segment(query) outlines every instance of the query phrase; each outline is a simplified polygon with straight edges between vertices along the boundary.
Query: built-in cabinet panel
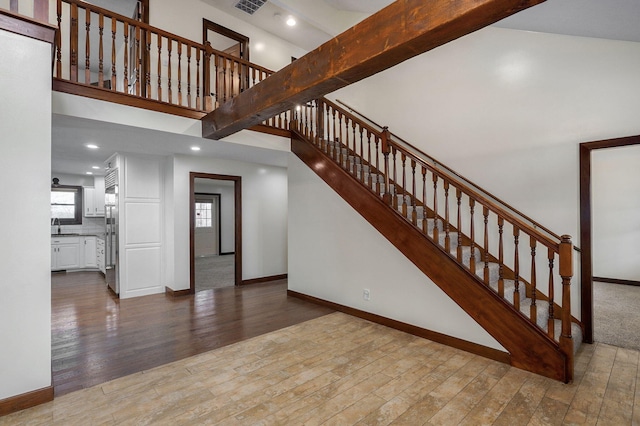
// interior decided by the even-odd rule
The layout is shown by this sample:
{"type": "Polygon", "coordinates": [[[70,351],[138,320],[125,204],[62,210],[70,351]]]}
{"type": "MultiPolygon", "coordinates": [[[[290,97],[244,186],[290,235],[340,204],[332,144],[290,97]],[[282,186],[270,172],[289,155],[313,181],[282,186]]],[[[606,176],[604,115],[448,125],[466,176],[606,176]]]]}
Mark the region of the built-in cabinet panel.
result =
{"type": "Polygon", "coordinates": [[[164,250],[163,243],[164,215],[164,173],[166,161],[165,157],[131,154],[118,155],[120,178],[119,207],[119,244],[120,254],[119,258],[120,298],[128,298],[164,292],[163,261],[164,250]]]}
{"type": "Polygon", "coordinates": [[[83,213],[84,217],[104,217],[105,211],[105,188],[104,177],[100,176],[96,176],[94,179],[94,187],[83,187],[83,213]]]}
{"type": "Polygon", "coordinates": [[[76,237],[71,238],[53,238],[51,246],[52,253],[51,254],[51,270],[61,270],[79,268],[81,264],[80,242],[80,238],[76,237]]]}
{"type": "Polygon", "coordinates": [[[128,245],[139,244],[159,244],[161,240],[161,226],[160,222],[161,216],[160,203],[150,203],[128,202],[126,205],[126,209],[125,213],[127,218],[126,239],[128,245]]]}
{"type": "Polygon", "coordinates": [[[91,236],[87,237],[84,237],[84,262],[83,266],[86,268],[97,268],[96,241],[96,237],[91,236]]]}

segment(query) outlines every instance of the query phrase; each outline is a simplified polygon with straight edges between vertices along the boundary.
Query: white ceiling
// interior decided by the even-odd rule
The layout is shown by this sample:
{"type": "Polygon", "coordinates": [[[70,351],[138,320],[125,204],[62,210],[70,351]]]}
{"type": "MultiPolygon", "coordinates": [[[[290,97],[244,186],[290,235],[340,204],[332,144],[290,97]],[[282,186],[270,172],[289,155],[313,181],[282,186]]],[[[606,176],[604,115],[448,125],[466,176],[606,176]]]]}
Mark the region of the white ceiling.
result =
{"type": "MultiPolygon", "coordinates": [[[[218,155],[276,165],[285,165],[282,153],[270,154],[268,150],[261,150],[257,153],[246,146],[233,150],[225,144],[206,144],[201,139],[141,129],[136,129],[88,120],[73,119],[68,117],[54,116],[52,135],[52,170],[61,173],[85,174],[94,164],[99,165],[114,152],[121,151],[169,155],[176,153],[192,154],[187,145],[197,143],[205,148],[197,155],[218,155]],[[78,147],[92,139],[102,147],[98,152],[78,147]]],[[[270,0],[252,16],[233,7],[238,0],[200,0],[307,50],[311,50],[389,4],[393,0],[270,0]],[[294,27],[287,27],[284,22],[289,15],[294,16],[299,24],[294,27]]],[[[549,0],[499,22],[497,26],[515,29],[640,42],[640,0],[549,0]]],[[[134,0],[89,0],[94,3],[126,15],[133,9],[134,0]]]]}

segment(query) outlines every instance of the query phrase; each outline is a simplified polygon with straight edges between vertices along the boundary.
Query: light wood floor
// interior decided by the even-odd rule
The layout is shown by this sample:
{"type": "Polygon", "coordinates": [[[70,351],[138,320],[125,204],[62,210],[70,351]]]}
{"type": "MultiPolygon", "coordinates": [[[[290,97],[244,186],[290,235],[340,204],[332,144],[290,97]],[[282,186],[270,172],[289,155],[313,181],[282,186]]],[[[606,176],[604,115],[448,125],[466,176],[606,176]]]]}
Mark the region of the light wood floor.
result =
{"type": "Polygon", "coordinates": [[[627,425],[640,423],[640,389],[636,391],[639,375],[639,352],[601,344],[583,345],[577,356],[575,383],[567,385],[483,358],[340,313],[334,313],[322,317],[162,366],[59,397],[50,403],[0,418],[0,424],[59,424],[63,425],[120,424],[326,425],[379,425],[462,424],[537,425],[584,424],[627,425]]]}

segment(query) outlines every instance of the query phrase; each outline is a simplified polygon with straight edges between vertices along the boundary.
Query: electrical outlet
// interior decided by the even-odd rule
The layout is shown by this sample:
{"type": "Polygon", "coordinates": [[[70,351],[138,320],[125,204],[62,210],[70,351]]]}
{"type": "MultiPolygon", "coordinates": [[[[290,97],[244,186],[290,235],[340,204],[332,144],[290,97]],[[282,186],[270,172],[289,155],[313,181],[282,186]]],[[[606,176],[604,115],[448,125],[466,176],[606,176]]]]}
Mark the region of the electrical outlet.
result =
{"type": "Polygon", "coordinates": [[[363,298],[365,301],[369,301],[370,299],[370,290],[368,289],[363,289],[363,298]]]}

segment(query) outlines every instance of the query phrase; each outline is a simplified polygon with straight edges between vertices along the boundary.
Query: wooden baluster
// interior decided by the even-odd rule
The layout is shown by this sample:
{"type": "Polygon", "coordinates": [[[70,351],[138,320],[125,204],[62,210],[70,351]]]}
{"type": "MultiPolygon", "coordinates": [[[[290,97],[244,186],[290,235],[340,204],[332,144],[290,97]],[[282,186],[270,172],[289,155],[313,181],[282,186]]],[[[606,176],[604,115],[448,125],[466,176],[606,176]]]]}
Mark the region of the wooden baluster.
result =
{"type": "MultiPolygon", "coordinates": [[[[374,143],[375,141],[375,152],[376,156],[375,163],[376,172],[375,183],[375,190],[377,194],[381,194],[380,180],[377,174],[380,170],[379,161],[379,144],[381,141],[380,137],[375,136],[374,143]]],[[[390,134],[387,127],[384,127],[382,134],[385,139],[388,146],[390,146],[390,134]]],[[[395,172],[395,152],[394,154],[394,174],[395,172]]],[[[396,182],[394,178],[394,183],[396,182]]],[[[397,204],[396,207],[397,210],[397,204]]]]}
{"type": "Polygon", "coordinates": [[[548,260],[549,270],[548,289],[549,309],[548,324],[547,328],[548,330],[548,336],[553,339],[555,338],[555,333],[554,294],[554,263],[555,253],[550,247],[548,250],[548,260]]]}
{"type": "Polygon", "coordinates": [[[332,158],[336,161],[338,161],[336,154],[336,144],[337,136],[336,122],[337,124],[336,118],[336,114],[337,112],[334,107],[332,110],[332,126],[333,130],[332,134],[333,142],[331,145],[331,154],[332,158]]]}
{"type": "Polygon", "coordinates": [[[536,276],[536,265],[535,261],[536,251],[536,246],[537,240],[532,236],[530,236],[531,260],[531,283],[530,281],[531,289],[530,296],[531,300],[530,309],[530,318],[533,322],[537,324],[537,312],[536,299],[537,295],[536,293],[537,289],[536,276]]]}
{"type": "MultiPolygon", "coordinates": [[[[451,248],[450,245],[450,221],[449,198],[449,182],[445,180],[444,181],[445,207],[445,221],[444,225],[445,235],[445,249],[447,253],[450,253],[451,248]]],[[[426,198],[425,200],[425,222],[426,220],[426,198]]]]}
{"type": "MultiPolygon", "coordinates": [[[[373,166],[372,159],[372,149],[371,138],[372,134],[370,130],[367,130],[367,137],[368,153],[367,160],[369,167],[368,183],[368,187],[375,191],[375,188],[373,187],[372,172],[373,172],[372,167],[373,166]]],[[[390,192],[390,188],[385,187],[385,192],[390,192]]],[[[380,195],[380,193],[377,194],[380,195]]]]}
{"type": "Polygon", "coordinates": [[[181,66],[182,46],[182,42],[177,40],[177,44],[178,50],[177,48],[178,62],[178,68],[177,70],[178,74],[177,79],[178,77],[178,105],[181,106],[183,105],[182,92],[182,83],[181,66]]]}
{"type": "Polygon", "coordinates": [[[343,162],[346,160],[344,160],[342,147],[343,141],[343,131],[342,120],[343,116],[342,112],[338,112],[338,121],[339,137],[338,141],[339,141],[338,147],[339,151],[339,163],[342,168],[343,166],[343,162]]]}
{"type": "Polygon", "coordinates": [[[424,207],[424,215],[422,223],[422,232],[426,235],[428,235],[428,224],[426,211],[427,207],[427,188],[426,181],[427,169],[423,164],[422,169],[422,180],[423,196],[422,196],[424,207]]]}
{"type": "Polygon", "coordinates": [[[136,26],[135,31],[136,40],[135,41],[135,61],[136,65],[135,74],[135,90],[136,96],[140,96],[141,92],[140,77],[141,51],[140,48],[141,32],[141,28],[138,26],[136,26]]]}
{"type": "Polygon", "coordinates": [[[325,132],[324,137],[322,143],[322,148],[326,154],[327,153],[329,152],[329,142],[331,139],[330,133],[331,131],[331,114],[330,116],[331,107],[327,104],[325,104],[325,113],[326,121],[325,132]]]}
{"type": "Polygon", "coordinates": [[[70,35],[70,81],[74,82],[78,82],[78,5],[75,3],[71,3],[71,12],[70,35]]]}
{"type": "Polygon", "coordinates": [[[503,233],[504,219],[500,216],[498,216],[499,240],[499,256],[498,260],[499,266],[498,292],[501,297],[504,297],[504,254],[503,237],[503,233]]]}
{"type": "MultiPolygon", "coordinates": [[[[357,148],[356,126],[356,124],[355,120],[351,120],[352,124],[352,133],[353,147],[354,155],[358,155],[357,148]]],[[[362,144],[361,142],[361,147],[359,155],[362,156],[362,144]]],[[[355,162],[355,157],[353,161],[355,162]]]]}
{"type": "Polygon", "coordinates": [[[37,20],[44,22],[49,22],[49,0],[34,0],[33,8],[34,18],[37,20]]]}
{"type": "Polygon", "coordinates": [[[115,40],[116,42],[117,20],[114,16],[111,18],[112,24],[112,42],[111,47],[112,57],[111,80],[111,90],[116,91],[117,78],[116,77],[116,47],[115,40]]]}
{"type": "Polygon", "coordinates": [[[171,63],[172,55],[172,49],[173,41],[171,38],[167,38],[167,53],[168,57],[167,62],[167,81],[168,79],[167,88],[167,92],[168,96],[167,101],[169,103],[173,103],[172,86],[172,61],[171,63]]]}
{"type": "Polygon", "coordinates": [[[406,200],[407,195],[406,172],[406,157],[405,152],[401,153],[402,171],[402,214],[406,219],[408,212],[408,208],[406,200]]]}
{"type": "MultiPolygon", "coordinates": [[[[145,80],[146,94],[145,94],[147,98],[151,98],[151,80],[150,63],[149,59],[144,61],[145,71],[145,80]]],[[[145,45],[146,58],[150,58],[151,54],[151,30],[146,30],[145,45]]],[[[141,60],[142,63],[142,57],[141,60]]]]}
{"type": "Polygon", "coordinates": [[[457,211],[457,220],[458,238],[458,242],[456,252],[456,256],[459,263],[462,263],[462,231],[461,208],[461,201],[462,193],[460,189],[456,187],[457,211]]]}
{"type": "Polygon", "coordinates": [[[475,252],[476,248],[475,237],[474,211],[475,207],[475,200],[471,197],[469,198],[470,216],[470,244],[471,242],[470,249],[470,262],[469,267],[472,273],[476,274],[476,265],[475,252]]]}
{"type": "Polygon", "coordinates": [[[484,277],[484,281],[486,285],[490,285],[489,261],[489,242],[488,223],[488,219],[489,211],[488,207],[484,206],[483,205],[484,228],[484,277]]]}
{"type": "Polygon", "coordinates": [[[573,244],[569,235],[562,235],[559,250],[559,270],[562,281],[562,310],[561,315],[562,323],[560,341],[560,346],[567,359],[566,363],[567,369],[567,380],[573,380],[574,355],[573,346],[573,340],[571,330],[571,322],[572,318],[571,311],[571,279],[573,275],[573,263],[572,259],[573,253],[573,244]]]}
{"type": "Polygon", "coordinates": [[[128,67],[129,61],[129,30],[128,23],[124,21],[124,26],[123,30],[124,36],[124,58],[123,62],[124,68],[123,75],[124,73],[124,80],[123,89],[124,93],[129,93],[129,71],[128,67]]]}
{"type": "Polygon", "coordinates": [[[90,47],[90,37],[91,15],[91,11],[87,8],[85,11],[85,72],[85,79],[84,83],[87,85],[91,85],[90,57],[91,50],[90,47]]]}
{"type": "MultiPolygon", "coordinates": [[[[55,36],[56,60],[56,77],[61,80],[62,77],[62,57],[61,34],[61,30],[57,30],[55,36]]],[[[61,28],[62,12],[62,0],[57,0],[57,7],[56,16],[57,24],[59,29],[61,28]]]]}
{"type": "Polygon", "coordinates": [[[98,83],[98,87],[103,88],[104,86],[104,48],[103,44],[104,20],[104,16],[101,12],[99,15],[99,62],[98,83]]]}
{"type": "Polygon", "coordinates": [[[365,160],[364,155],[364,129],[359,124],[358,129],[358,130],[360,138],[360,180],[364,185],[365,181],[364,172],[365,172],[364,167],[365,160]]]}
{"type": "Polygon", "coordinates": [[[163,101],[162,92],[162,37],[159,33],[157,36],[157,48],[158,52],[157,67],[157,72],[158,76],[157,83],[158,86],[157,91],[157,101],[163,101]]]}
{"type": "Polygon", "coordinates": [[[518,227],[514,225],[513,227],[514,245],[514,293],[513,297],[514,303],[516,310],[520,311],[519,278],[520,280],[519,273],[519,233],[520,231],[518,227]]]}
{"type": "Polygon", "coordinates": [[[200,55],[201,49],[197,47],[195,48],[196,56],[196,87],[195,104],[195,108],[200,111],[202,107],[200,96],[200,80],[201,76],[200,71],[200,55]]]}
{"type": "MultiPolygon", "coordinates": [[[[387,128],[384,129],[381,135],[381,148],[383,153],[384,165],[384,179],[385,189],[383,199],[386,205],[391,205],[392,201],[392,197],[397,198],[390,192],[390,183],[389,156],[391,148],[390,143],[389,137],[390,135],[387,128]]],[[[380,189],[379,180],[380,179],[376,178],[376,194],[380,194],[380,189]]],[[[378,137],[374,135],[376,143],[376,157],[377,159],[378,145],[378,137]]],[[[376,171],[381,171],[378,167],[376,171]]]]}
{"type": "Polygon", "coordinates": [[[223,94],[222,99],[224,104],[230,96],[229,90],[227,86],[228,85],[227,80],[227,58],[225,57],[221,57],[222,62],[223,80],[223,94]]]}
{"type": "Polygon", "coordinates": [[[412,222],[416,227],[417,225],[417,211],[416,200],[417,196],[416,191],[416,178],[415,174],[416,162],[413,158],[411,161],[412,175],[412,222]]]}
{"type": "Polygon", "coordinates": [[[438,177],[435,172],[432,172],[433,190],[433,204],[434,220],[433,235],[433,239],[436,244],[439,244],[439,237],[438,220],[439,216],[438,211],[438,200],[437,191],[438,181],[438,177]]]}
{"type": "Polygon", "coordinates": [[[396,192],[394,196],[393,194],[393,208],[398,211],[398,196],[399,194],[403,194],[404,189],[403,187],[401,191],[398,190],[399,183],[398,185],[397,172],[397,166],[396,155],[397,151],[395,147],[391,147],[392,151],[393,173],[393,180],[396,186],[396,192]]]}

